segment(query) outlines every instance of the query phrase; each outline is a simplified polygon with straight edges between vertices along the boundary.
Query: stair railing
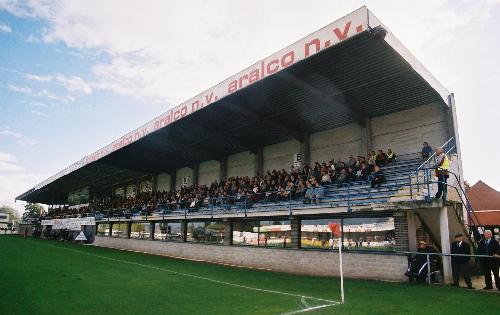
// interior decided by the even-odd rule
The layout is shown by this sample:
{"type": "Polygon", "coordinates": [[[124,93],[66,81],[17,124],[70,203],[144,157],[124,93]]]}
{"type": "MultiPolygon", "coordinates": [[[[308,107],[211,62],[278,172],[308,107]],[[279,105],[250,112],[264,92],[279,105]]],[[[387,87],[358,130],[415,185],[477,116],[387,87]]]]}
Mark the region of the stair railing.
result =
{"type": "MultiPolygon", "coordinates": [[[[422,185],[423,183],[426,187],[427,193],[426,199],[429,200],[430,198],[430,188],[431,170],[436,163],[437,156],[435,150],[432,155],[428,158],[420,165],[418,166],[416,170],[409,175],[410,189],[410,195],[413,200],[413,177],[416,177],[415,181],[417,192],[420,191],[421,179],[422,177],[423,179],[422,185]],[[424,175],[420,176],[420,174],[422,171],[424,175]]],[[[451,137],[441,146],[446,154],[452,151],[455,147],[453,140],[454,140],[454,137],[451,137]]]]}

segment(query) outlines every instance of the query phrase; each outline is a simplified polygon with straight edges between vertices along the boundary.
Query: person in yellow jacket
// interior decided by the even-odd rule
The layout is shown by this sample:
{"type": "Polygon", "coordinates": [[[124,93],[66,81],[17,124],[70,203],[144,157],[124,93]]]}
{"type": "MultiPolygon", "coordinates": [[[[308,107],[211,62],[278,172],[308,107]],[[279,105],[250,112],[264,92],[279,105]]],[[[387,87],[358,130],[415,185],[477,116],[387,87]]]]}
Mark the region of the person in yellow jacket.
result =
{"type": "Polygon", "coordinates": [[[436,199],[441,198],[446,199],[447,184],[447,180],[449,176],[449,172],[450,164],[448,156],[444,152],[443,147],[439,147],[435,149],[437,162],[435,166],[435,172],[438,179],[438,190],[435,196],[436,199]]]}

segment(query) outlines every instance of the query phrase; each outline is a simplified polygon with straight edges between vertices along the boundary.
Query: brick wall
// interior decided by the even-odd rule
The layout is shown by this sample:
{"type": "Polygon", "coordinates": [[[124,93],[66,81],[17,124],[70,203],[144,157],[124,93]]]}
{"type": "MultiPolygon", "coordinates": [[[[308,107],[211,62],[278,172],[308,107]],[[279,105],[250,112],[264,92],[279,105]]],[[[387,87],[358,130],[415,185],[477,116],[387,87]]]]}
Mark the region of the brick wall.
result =
{"type": "MultiPolygon", "coordinates": [[[[338,252],[282,249],[259,248],[247,246],[229,246],[143,240],[102,237],[97,236],[94,244],[98,246],[143,252],[162,255],[187,258],[254,268],[263,268],[281,272],[319,276],[339,276],[338,252]]],[[[344,276],[351,278],[397,281],[405,281],[404,275],[407,265],[406,257],[394,255],[351,253],[343,253],[343,264],[344,276]]]]}
{"type": "Polygon", "coordinates": [[[408,229],[408,225],[406,212],[401,212],[399,213],[395,213],[394,217],[395,233],[395,247],[397,252],[409,251],[408,229]]]}

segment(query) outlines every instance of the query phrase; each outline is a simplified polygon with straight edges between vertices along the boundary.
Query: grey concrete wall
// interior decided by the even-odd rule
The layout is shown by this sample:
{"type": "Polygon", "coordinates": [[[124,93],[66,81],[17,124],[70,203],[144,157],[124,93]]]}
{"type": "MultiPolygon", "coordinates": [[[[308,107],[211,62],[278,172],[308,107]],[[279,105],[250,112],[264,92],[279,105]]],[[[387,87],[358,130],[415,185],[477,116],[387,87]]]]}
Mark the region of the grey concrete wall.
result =
{"type": "Polygon", "coordinates": [[[181,188],[181,187],[183,183],[183,178],[187,176],[188,180],[187,186],[191,186],[193,183],[193,171],[191,168],[185,167],[184,168],[178,169],[177,168],[176,175],[176,190],[181,188]]]}
{"type": "MultiPolygon", "coordinates": [[[[97,236],[94,243],[98,246],[143,252],[147,253],[194,259],[254,268],[263,268],[281,272],[319,276],[339,276],[339,261],[337,252],[258,248],[247,246],[231,246],[209,245],[190,243],[183,243],[143,240],[125,239],[97,236]]],[[[403,256],[353,253],[343,253],[343,268],[345,277],[353,278],[395,281],[405,281],[404,273],[407,267],[407,259],[403,256]]]]}
{"type": "Polygon", "coordinates": [[[218,161],[213,160],[209,161],[203,162],[199,164],[199,172],[198,185],[205,185],[209,186],[212,182],[217,181],[219,180],[220,164],[218,161]]]}
{"type": "Polygon", "coordinates": [[[332,159],[346,161],[351,154],[356,155],[362,154],[366,156],[366,152],[361,151],[362,144],[361,143],[361,133],[362,131],[360,126],[356,124],[350,124],[348,125],[312,134],[310,137],[310,160],[312,165],[315,161],[324,162],[328,161],[332,159]]]}
{"type": "Polygon", "coordinates": [[[408,110],[373,118],[371,122],[372,136],[372,145],[374,150],[391,148],[395,150],[396,154],[417,152],[421,150],[422,144],[426,140],[430,145],[434,147],[441,145],[447,140],[447,124],[446,111],[444,106],[436,104],[430,104],[413,108],[408,110]]]}
{"type": "Polygon", "coordinates": [[[171,175],[166,173],[162,173],[157,175],[157,178],[156,191],[170,191],[171,185],[171,175]]]}
{"type": "Polygon", "coordinates": [[[248,151],[244,151],[230,156],[227,159],[228,166],[227,169],[227,177],[236,176],[253,176],[254,174],[255,157],[254,154],[248,151]]]}
{"type": "Polygon", "coordinates": [[[291,140],[264,147],[263,152],[263,169],[264,173],[268,170],[281,169],[290,170],[290,166],[293,165],[293,155],[300,152],[300,143],[295,140],[291,140]]]}

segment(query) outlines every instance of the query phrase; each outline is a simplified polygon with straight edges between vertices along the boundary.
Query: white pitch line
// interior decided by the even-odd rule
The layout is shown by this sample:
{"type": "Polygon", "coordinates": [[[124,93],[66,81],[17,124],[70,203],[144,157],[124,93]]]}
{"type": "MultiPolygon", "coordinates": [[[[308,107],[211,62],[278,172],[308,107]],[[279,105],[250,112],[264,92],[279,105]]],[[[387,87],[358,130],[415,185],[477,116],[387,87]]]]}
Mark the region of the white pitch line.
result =
{"type": "Polygon", "coordinates": [[[283,315],[291,315],[296,314],[303,313],[319,309],[333,306],[339,303],[335,303],[333,304],[327,304],[311,307],[310,307],[303,309],[282,314],[283,315]]]}
{"type": "MultiPolygon", "coordinates": [[[[325,307],[337,304],[339,303],[336,301],[320,298],[291,293],[278,291],[274,290],[257,288],[223,281],[200,276],[184,273],[183,273],[168,269],[143,264],[109,257],[86,252],[68,248],[53,246],[55,247],[64,249],[70,251],[76,252],[80,254],[83,253],[87,255],[109,260],[123,263],[133,265],[139,266],[156,270],[163,271],[171,273],[182,276],[198,279],[229,286],[250,290],[281,295],[303,298],[308,299],[330,303],[330,304],[321,305],[321,307],[325,307]]],[[[314,307],[309,309],[311,310],[315,309],[319,307],[314,307]]],[[[304,310],[300,310],[300,312],[304,312],[304,310]]]]}

